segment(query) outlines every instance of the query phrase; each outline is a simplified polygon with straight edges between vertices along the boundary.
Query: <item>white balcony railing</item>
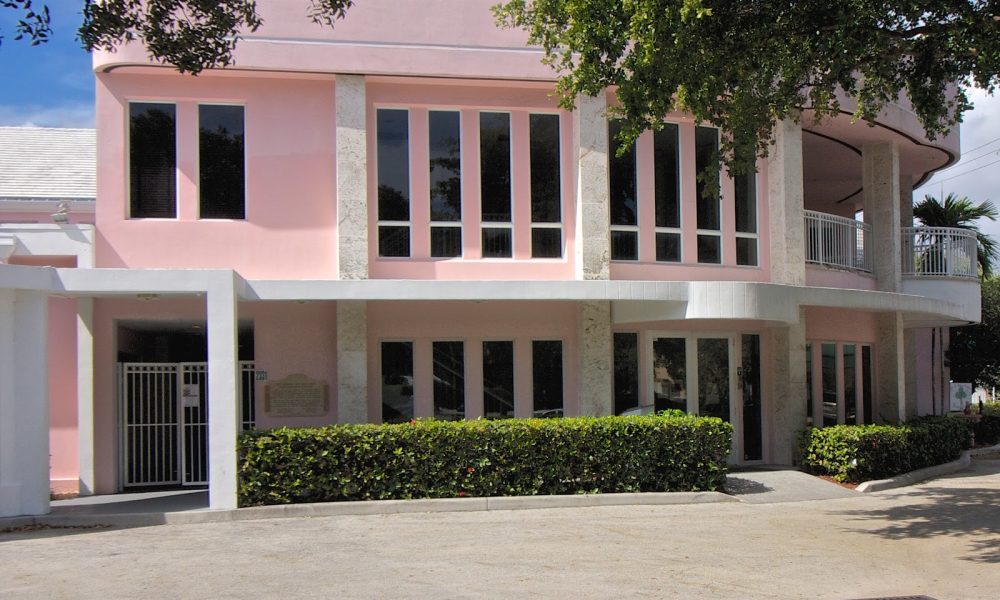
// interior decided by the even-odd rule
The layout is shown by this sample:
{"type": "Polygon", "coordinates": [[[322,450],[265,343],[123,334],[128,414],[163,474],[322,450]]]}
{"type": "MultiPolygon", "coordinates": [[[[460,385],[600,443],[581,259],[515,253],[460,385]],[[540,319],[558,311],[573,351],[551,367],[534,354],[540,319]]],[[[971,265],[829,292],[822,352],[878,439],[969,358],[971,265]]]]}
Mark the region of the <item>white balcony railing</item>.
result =
{"type": "Polygon", "coordinates": [[[903,227],[901,233],[902,241],[901,268],[903,277],[961,277],[978,278],[977,243],[975,233],[964,229],[936,227],[903,227]]]}
{"type": "Polygon", "coordinates": [[[806,245],[806,262],[833,268],[872,273],[871,256],[869,250],[869,241],[871,237],[871,226],[861,221],[819,212],[805,210],[806,245]]]}

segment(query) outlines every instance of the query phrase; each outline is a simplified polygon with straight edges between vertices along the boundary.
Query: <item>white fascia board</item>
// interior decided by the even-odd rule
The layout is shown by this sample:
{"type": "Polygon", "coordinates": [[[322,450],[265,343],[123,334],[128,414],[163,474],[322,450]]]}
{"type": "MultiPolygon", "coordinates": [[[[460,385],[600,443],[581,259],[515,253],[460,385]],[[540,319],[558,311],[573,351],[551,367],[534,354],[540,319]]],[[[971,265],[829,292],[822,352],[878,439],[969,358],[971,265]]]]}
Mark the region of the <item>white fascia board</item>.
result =
{"type": "Polygon", "coordinates": [[[140,294],[166,294],[197,295],[209,292],[218,285],[233,285],[234,271],[225,269],[70,269],[57,269],[61,284],[59,291],[66,294],[84,296],[98,296],[140,294]]]}
{"type": "Polygon", "coordinates": [[[0,289],[26,290],[44,292],[52,292],[60,287],[59,277],[55,269],[48,267],[24,266],[16,265],[0,264],[0,289]]]}
{"type": "Polygon", "coordinates": [[[14,255],[29,256],[77,256],[79,266],[88,267],[92,261],[94,240],[94,226],[87,224],[0,224],[0,237],[13,237],[17,241],[14,255]]]}
{"type": "Polygon", "coordinates": [[[970,318],[969,311],[961,305],[953,302],[923,296],[877,291],[806,287],[799,292],[800,302],[803,306],[814,306],[864,310],[878,312],[902,312],[907,320],[924,321],[927,315],[937,315],[939,322],[949,322],[953,324],[966,324],[979,318],[970,318]]]}

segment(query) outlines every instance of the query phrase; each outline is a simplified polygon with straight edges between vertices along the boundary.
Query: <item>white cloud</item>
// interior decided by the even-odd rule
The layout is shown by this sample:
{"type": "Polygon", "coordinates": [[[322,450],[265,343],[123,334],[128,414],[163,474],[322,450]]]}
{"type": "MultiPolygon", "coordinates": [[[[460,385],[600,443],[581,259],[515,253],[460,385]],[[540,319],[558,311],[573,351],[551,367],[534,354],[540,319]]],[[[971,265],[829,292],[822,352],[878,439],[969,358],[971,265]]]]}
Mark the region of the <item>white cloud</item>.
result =
{"type": "Polygon", "coordinates": [[[95,122],[94,109],[93,103],[69,104],[57,106],[45,106],[31,105],[27,106],[7,105],[0,105],[0,126],[26,126],[51,127],[92,128],[95,122]]]}

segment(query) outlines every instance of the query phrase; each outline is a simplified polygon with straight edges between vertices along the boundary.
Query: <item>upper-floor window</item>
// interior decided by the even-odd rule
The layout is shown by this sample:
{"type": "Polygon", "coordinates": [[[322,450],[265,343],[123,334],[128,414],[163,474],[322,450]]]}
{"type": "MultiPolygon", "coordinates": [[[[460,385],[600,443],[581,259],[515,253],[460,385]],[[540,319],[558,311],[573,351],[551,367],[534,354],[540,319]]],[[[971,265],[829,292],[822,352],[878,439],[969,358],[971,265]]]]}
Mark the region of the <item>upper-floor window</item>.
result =
{"type": "Polygon", "coordinates": [[[756,172],[752,172],[734,176],[735,192],[735,210],[736,260],[738,265],[758,266],[758,240],[756,172]]]}
{"type": "Polygon", "coordinates": [[[133,218],[175,218],[177,214],[176,191],[176,108],[174,104],[162,103],[137,103],[129,103],[129,184],[130,190],[129,215],[133,218]]]}
{"type": "Polygon", "coordinates": [[[530,158],[531,218],[531,254],[533,258],[560,258],[562,254],[560,155],[560,131],[559,116],[555,114],[531,114],[529,124],[530,158]]]}
{"type": "Polygon", "coordinates": [[[709,263],[722,264],[721,207],[719,188],[718,156],[719,150],[718,129],[698,126],[695,130],[696,187],[697,259],[699,263],[709,263]]]}
{"type": "Polygon", "coordinates": [[[378,109],[376,128],[377,145],[378,221],[378,255],[384,257],[410,257],[410,184],[409,161],[409,112],[404,109],[378,109]]]}
{"type": "Polygon", "coordinates": [[[481,112],[479,116],[480,150],[480,178],[482,235],[482,257],[487,258],[510,258],[513,252],[513,227],[511,193],[511,118],[509,113],[481,112]]]}
{"type": "Polygon", "coordinates": [[[244,107],[229,105],[199,105],[199,176],[200,218],[245,219],[245,156],[244,107]]]}
{"type": "Polygon", "coordinates": [[[682,258],[681,249],[681,206],[679,150],[679,126],[673,123],[667,123],[653,135],[654,170],[655,258],[657,262],[680,262],[682,258]]]}
{"type": "Polygon", "coordinates": [[[430,236],[432,257],[457,257],[462,255],[461,137],[460,116],[459,111],[429,111],[428,116],[429,133],[430,183],[430,236]]]}
{"type": "Polygon", "coordinates": [[[611,239],[611,260],[639,260],[638,200],[636,174],[636,154],[634,144],[622,151],[618,138],[621,128],[619,122],[612,120],[609,124],[609,164],[611,239]]]}

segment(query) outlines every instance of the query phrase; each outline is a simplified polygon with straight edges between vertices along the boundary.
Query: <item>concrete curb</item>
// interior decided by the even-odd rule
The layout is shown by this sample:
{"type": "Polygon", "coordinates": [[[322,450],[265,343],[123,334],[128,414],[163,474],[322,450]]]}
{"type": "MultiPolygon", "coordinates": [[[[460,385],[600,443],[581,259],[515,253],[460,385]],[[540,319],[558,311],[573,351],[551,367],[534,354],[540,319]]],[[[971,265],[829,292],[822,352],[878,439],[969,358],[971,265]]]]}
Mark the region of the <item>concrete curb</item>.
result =
{"type": "Polygon", "coordinates": [[[971,463],[970,451],[964,451],[960,458],[954,461],[921,469],[886,479],[869,481],[861,484],[856,488],[856,492],[865,493],[874,492],[908,486],[933,478],[952,473],[968,467],[971,463]]]}
{"type": "Polygon", "coordinates": [[[975,449],[969,451],[969,454],[974,458],[984,456],[996,455],[1000,455],[1000,443],[993,446],[975,449]]]}
{"type": "Polygon", "coordinates": [[[115,527],[138,527],[169,524],[194,524],[303,517],[326,517],[337,516],[461,512],[613,506],[644,506],[740,502],[735,497],[719,492],[673,492],[669,493],[641,493],[462,498],[366,501],[276,505],[225,510],[202,510],[160,513],[74,514],[69,511],[33,517],[0,518],[0,530],[36,525],[59,527],[95,527],[100,525],[115,527]]]}

